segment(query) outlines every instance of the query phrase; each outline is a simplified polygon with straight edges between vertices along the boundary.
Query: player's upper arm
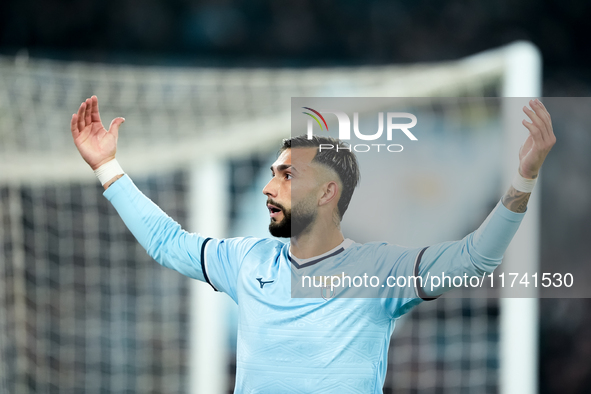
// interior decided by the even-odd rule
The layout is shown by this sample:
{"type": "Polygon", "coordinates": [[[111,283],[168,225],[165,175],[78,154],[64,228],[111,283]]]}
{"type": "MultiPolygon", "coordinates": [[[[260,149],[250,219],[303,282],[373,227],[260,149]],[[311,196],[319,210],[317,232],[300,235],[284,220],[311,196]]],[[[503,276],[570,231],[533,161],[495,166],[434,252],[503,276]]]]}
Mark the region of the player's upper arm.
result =
{"type": "Polygon", "coordinates": [[[376,275],[380,280],[380,284],[378,284],[376,296],[381,297],[383,306],[386,312],[390,318],[398,318],[420,303],[423,300],[417,295],[415,285],[415,263],[422,248],[407,248],[392,244],[384,243],[371,243],[366,245],[370,249],[363,251],[364,261],[371,256],[367,267],[374,266],[369,272],[364,267],[363,272],[369,276],[376,275]]]}
{"type": "Polygon", "coordinates": [[[240,269],[243,263],[249,256],[257,246],[264,249],[264,245],[269,242],[269,240],[247,237],[240,238],[220,239],[208,239],[203,243],[200,260],[205,280],[217,291],[221,291],[226,293],[237,302],[236,288],[240,269]]]}
{"type": "Polygon", "coordinates": [[[452,288],[444,285],[451,283],[448,281],[442,282],[435,279],[446,277],[452,277],[456,276],[463,277],[464,273],[470,276],[480,276],[485,272],[481,269],[479,264],[470,253],[470,240],[473,235],[472,233],[462,240],[439,243],[425,248],[420,254],[417,262],[416,269],[417,274],[422,278],[422,286],[418,286],[417,292],[423,299],[428,300],[436,298],[452,288]]]}
{"type": "Polygon", "coordinates": [[[445,242],[433,245],[426,249],[420,263],[419,272],[423,278],[431,277],[423,287],[426,295],[430,297],[435,297],[452,288],[448,279],[444,280],[443,274],[447,277],[462,276],[480,276],[484,274],[493,272],[497,266],[501,264],[503,256],[525,214],[509,211],[500,201],[477,230],[469,234],[460,241],[445,242]],[[437,276],[442,280],[434,282],[439,286],[433,286],[433,275],[437,276]]]}

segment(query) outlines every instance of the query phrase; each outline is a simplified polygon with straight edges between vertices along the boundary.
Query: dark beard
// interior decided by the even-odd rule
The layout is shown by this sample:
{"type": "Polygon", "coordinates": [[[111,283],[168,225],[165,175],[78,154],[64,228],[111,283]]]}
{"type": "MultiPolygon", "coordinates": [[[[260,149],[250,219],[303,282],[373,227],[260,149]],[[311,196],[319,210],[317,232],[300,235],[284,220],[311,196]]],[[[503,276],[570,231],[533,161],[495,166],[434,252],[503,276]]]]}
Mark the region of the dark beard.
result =
{"type": "Polygon", "coordinates": [[[275,221],[271,221],[269,225],[269,230],[272,236],[277,237],[283,238],[287,238],[291,237],[291,210],[287,211],[281,207],[284,217],[280,222],[275,221]]]}
{"type": "Polygon", "coordinates": [[[307,211],[298,207],[294,207],[296,212],[293,222],[292,219],[292,210],[286,210],[283,206],[272,201],[267,202],[276,206],[282,210],[284,217],[280,222],[271,221],[269,225],[269,230],[272,236],[284,238],[296,237],[305,232],[305,231],[315,219],[317,213],[313,211],[307,211]]]}

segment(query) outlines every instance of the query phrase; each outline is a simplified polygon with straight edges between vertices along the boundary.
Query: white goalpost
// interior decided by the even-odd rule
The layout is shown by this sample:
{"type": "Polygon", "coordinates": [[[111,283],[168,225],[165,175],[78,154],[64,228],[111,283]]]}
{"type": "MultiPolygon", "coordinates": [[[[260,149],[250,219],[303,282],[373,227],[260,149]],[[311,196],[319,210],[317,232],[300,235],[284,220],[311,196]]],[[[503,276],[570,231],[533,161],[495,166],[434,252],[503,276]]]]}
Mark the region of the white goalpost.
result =
{"type": "MultiPolygon", "coordinates": [[[[538,317],[539,306],[537,289],[532,287],[527,290],[529,298],[501,298],[500,341],[500,392],[504,394],[534,394],[538,392],[538,317]]],[[[541,55],[532,44],[520,43],[507,48],[506,65],[506,72],[503,83],[503,97],[523,97],[522,105],[527,106],[528,97],[540,97],[542,84],[541,55]]],[[[508,249],[504,260],[509,261],[516,260],[528,272],[537,272],[539,268],[540,234],[540,184],[532,195],[527,206],[528,214],[508,249]]],[[[504,175],[504,183],[510,184],[518,164],[516,153],[523,142],[523,135],[505,132],[506,152],[504,175]]],[[[513,99],[510,104],[503,108],[505,124],[514,124],[522,119],[521,109],[513,99]]],[[[504,130],[512,130],[509,126],[504,130]]]]}
{"type": "MultiPolygon", "coordinates": [[[[282,139],[290,136],[290,97],[420,97],[436,99],[446,97],[524,97],[539,97],[541,90],[541,60],[538,50],[529,43],[520,42],[455,61],[404,65],[292,69],[233,69],[152,67],[75,63],[0,56],[0,389],[9,393],[48,392],[53,390],[91,393],[134,391],[154,393],[226,393],[232,383],[231,315],[234,307],[227,296],[215,293],[207,284],[191,281],[154,263],[137,244],[102,195],[100,186],[77,152],[68,130],[70,117],[84,98],[97,94],[104,124],[119,115],[127,118],[119,133],[118,161],[143,191],[188,230],[212,237],[238,236],[239,209],[247,204],[251,186],[266,159],[274,156],[282,139]]],[[[499,300],[498,328],[483,303],[466,301],[483,330],[498,329],[498,339],[489,340],[491,366],[478,359],[486,384],[475,380],[471,393],[493,385],[501,394],[537,394],[538,305],[535,292],[528,298],[499,300]]],[[[528,205],[528,213],[507,253],[504,264],[515,260],[524,261],[531,272],[537,270],[539,254],[540,185],[528,205]]],[[[416,371],[402,360],[388,367],[413,378],[396,387],[386,380],[385,392],[455,393],[457,382],[438,378],[438,370],[416,371]],[[423,376],[432,376],[424,388],[413,385],[423,376]]],[[[517,168],[517,152],[525,136],[508,133],[503,138],[505,154],[502,184],[504,193],[517,168]]],[[[520,108],[500,102],[503,122],[521,122],[520,108]]],[[[400,350],[417,354],[419,364],[430,348],[421,344],[400,350]]],[[[452,332],[457,322],[452,319],[444,331],[452,332]]],[[[417,330],[428,341],[433,333],[417,330]]]]}

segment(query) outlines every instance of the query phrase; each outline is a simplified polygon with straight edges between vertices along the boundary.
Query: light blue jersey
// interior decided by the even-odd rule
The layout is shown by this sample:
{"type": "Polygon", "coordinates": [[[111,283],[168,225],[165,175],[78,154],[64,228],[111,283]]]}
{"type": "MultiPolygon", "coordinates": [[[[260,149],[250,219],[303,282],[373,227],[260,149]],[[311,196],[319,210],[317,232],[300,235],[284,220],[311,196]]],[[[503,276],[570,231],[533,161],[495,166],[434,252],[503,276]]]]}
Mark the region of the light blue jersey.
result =
{"type": "Polygon", "coordinates": [[[417,294],[388,289],[390,298],[343,298],[337,297],[292,298],[292,275],[300,270],[311,272],[324,266],[342,267],[354,262],[371,260],[377,273],[385,275],[410,277],[417,274],[424,278],[429,274],[480,275],[495,270],[524,215],[512,212],[499,203],[480,228],[460,241],[443,243],[424,248],[407,248],[385,243],[359,244],[347,239],[342,244],[320,256],[300,261],[289,253],[289,245],[273,238],[262,239],[252,238],[212,239],[185,231],[138,190],[126,174],[104,192],[137,240],[157,262],[192,278],[208,282],[215,290],[225,292],[238,304],[239,312],[237,351],[236,393],[381,393],[387,370],[387,355],[390,338],[397,319],[427,297],[435,297],[448,289],[443,287],[419,289],[417,294]]]}

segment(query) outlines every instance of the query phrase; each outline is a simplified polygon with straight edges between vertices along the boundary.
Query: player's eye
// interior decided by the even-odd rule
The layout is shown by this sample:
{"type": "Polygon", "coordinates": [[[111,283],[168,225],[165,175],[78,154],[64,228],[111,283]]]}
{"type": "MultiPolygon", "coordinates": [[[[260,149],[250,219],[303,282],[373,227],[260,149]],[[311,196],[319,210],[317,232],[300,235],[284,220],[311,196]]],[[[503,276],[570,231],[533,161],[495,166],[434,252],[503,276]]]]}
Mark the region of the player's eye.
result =
{"type": "Polygon", "coordinates": [[[286,173],[285,176],[286,179],[288,180],[292,179],[292,174],[290,173],[286,173]]]}

